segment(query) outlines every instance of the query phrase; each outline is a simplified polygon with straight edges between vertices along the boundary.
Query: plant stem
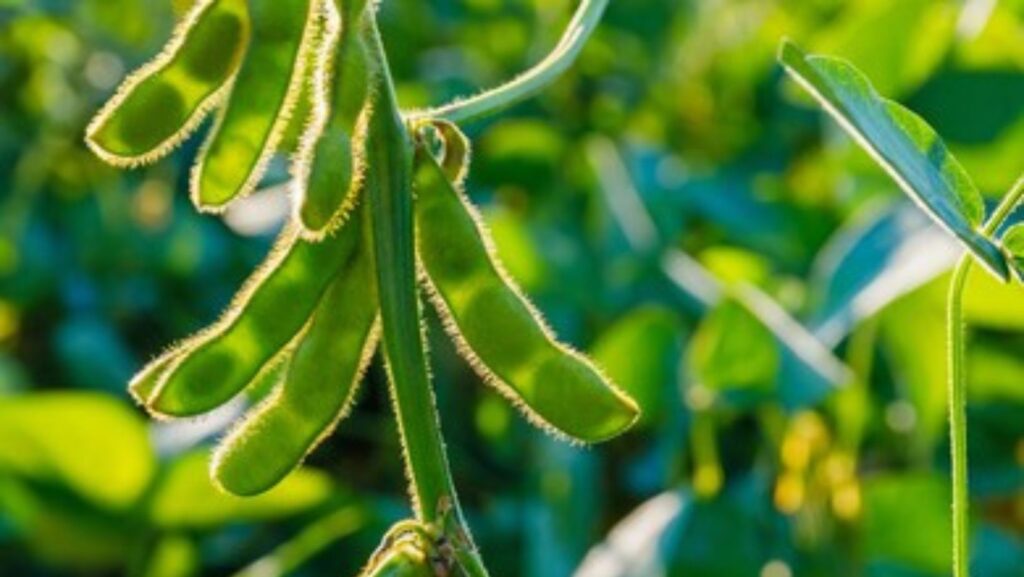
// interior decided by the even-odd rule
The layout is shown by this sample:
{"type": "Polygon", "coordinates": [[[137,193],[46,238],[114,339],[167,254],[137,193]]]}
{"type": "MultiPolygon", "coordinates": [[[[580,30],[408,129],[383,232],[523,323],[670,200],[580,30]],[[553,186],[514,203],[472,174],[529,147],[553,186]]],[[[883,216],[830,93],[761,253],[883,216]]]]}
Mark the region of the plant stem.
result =
{"type": "Polygon", "coordinates": [[[962,317],[962,294],[972,262],[970,255],[964,255],[958,262],[950,282],[947,311],[947,325],[949,345],[948,358],[949,383],[948,393],[952,480],[953,554],[954,577],[967,577],[969,560],[968,543],[968,478],[966,436],[966,395],[964,379],[964,350],[965,328],[962,317]]]}
{"type": "Polygon", "coordinates": [[[419,522],[442,528],[456,548],[456,559],[470,577],[486,577],[487,573],[470,538],[458,503],[447,460],[428,372],[422,331],[416,267],[411,182],[411,141],[399,112],[386,57],[372,10],[367,16],[366,44],[377,65],[376,79],[379,100],[367,141],[367,187],[383,329],[383,342],[390,383],[390,389],[400,433],[414,511],[419,522]]]}
{"type": "MultiPolygon", "coordinates": [[[[948,360],[948,391],[953,503],[953,563],[954,577],[969,577],[969,503],[968,478],[965,349],[966,332],[962,312],[963,291],[974,259],[967,253],[959,261],[950,280],[947,311],[947,326],[949,343],[948,360]]],[[[982,232],[986,237],[993,237],[1024,196],[1024,178],[1021,178],[1003,199],[984,226],[982,232]]]]}
{"type": "Polygon", "coordinates": [[[455,122],[463,122],[477,119],[492,114],[534,95],[555,80],[571,66],[601,19],[609,0],[582,0],[559,42],[549,55],[529,70],[507,83],[469,98],[461,99],[436,108],[410,113],[410,120],[425,118],[440,118],[455,122]]]}

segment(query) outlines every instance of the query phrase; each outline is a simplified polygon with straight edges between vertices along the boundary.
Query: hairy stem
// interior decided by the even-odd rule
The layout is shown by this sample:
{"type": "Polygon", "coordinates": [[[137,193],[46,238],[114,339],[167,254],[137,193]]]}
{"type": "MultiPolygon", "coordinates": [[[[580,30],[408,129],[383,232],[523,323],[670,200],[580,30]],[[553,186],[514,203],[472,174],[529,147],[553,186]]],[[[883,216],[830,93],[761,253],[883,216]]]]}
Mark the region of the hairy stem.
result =
{"type": "Polygon", "coordinates": [[[454,122],[471,121],[495,113],[532,96],[554,81],[571,66],[601,19],[609,0],[582,0],[573,17],[555,48],[540,62],[516,78],[502,85],[469,98],[461,99],[440,107],[410,114],[410,119],[427,118],[442,118],[454,122]]]}
{"type": "Polygon", "coordinates": [[[951,451],[952,484],[953,550],[954,577],[967,577],[969,557],[968,546],[968,481],[966,437],[966,395],[964,373],[964,349],[965,329],[962,317],[962,294],[972,262],[970,255],[964,255],[958,262],[950,282],[947,311],[949,385],[948,390],[948,403],[951,451]]]}
{"type": "MultiPolygon", "coordinates": [[[[950,282],[947,311],[948,348],[948,391],[953,503],[953,563],[954,577],[969,577],[969,492],[968,477],[965,350],[966,331],[962,313],[963,292],[973,261],[969,254],[960,258],[950,282]]],[[[982,231],[985,236],[994,236],[1024,196],[1024,178],[1020,178],[1004,198],[986,223],[982,231]]]]}
{"type": "Polygon", "coordinates": [[[445,451],[427,367],[422,331],[415,256],[411,180],[411,141],[400,115],[386,58],[376,23],[371,13],[367,19],[366,40],[378,68],[375,81],[379,96],[378,105],[367,142],[367,186],[382,319],[384,352],[387,361],[391,395],[398,422],[415,514],[421,522],[442,528],[456,548],[456,560],[470,577],[486,577],[487,573],[471,541],[459,507],[445,451]]]}

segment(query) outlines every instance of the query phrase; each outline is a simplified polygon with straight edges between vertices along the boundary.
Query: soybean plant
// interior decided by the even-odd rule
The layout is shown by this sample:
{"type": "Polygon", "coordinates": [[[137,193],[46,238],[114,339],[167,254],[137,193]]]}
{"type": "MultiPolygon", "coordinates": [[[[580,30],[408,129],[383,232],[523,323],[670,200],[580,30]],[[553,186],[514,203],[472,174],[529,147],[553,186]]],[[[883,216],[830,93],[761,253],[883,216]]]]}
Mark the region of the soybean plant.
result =
{"type": "Polygon", "coordinates": [[[273,393],[241,419],[217,447],[210,474],[215,485],[237,495],[257,495],[283,480],[350,410],[361,378],[377,348],[383,351],[416,517],[393,526],[364,570],[366,575],[487,575],[461,513],[444,452],[423,343],[420,291],[435,305],[459,351],[482,377],[543,430],[583,443],[607,440],[631,427],[639,408],[586,358],[559,341],[502,268],[485,227],[463,190],[472,146],[455,123],[492,113],[538,91],[570,64],[598,22],[608,0],[584,1],[552,55],[505,86],[439,108],[406,114],[399,108],[377,24],[377,4],[363,0],[198,0],[182,20],[161,54],[128,78],[87,129],[87,143],[102,159],[125,168],[153,162],[165,156],[215,111],[215,120],[191,172],[191,198],[200,211],[218,212],[258,187],[273,154],[291,151],[294,213],[263,265],[250,277],[218,322],[175,345],[143,368],[130,384],[130,393],[156,417],[181,418],[209,412],[247,389],[273,384],[273,393]],[[297,150],[284,150],[283,135],[293,126],[303,127],[297,150]]]}
{"type": "Polygon", "coordinates": [[[954,269],[950,282],[947,307],[948,353],[948,400],[952,463],[953,513],[953,573],[955,577],[967,577],[969,573],[968,480],[966,431],[965,330],[962,314],[962,297],[973,262],[980,262],[984,269],[1003,282],[1010,282],[1013,276],[1024,281],[1024,229],[1021,224],[1007,228],[1005,224],[1024,196],[1024,178],[1020,179],[987,217],[983,199],[970,177],[932,128],[921,118],[896,102],[880,97],[865,76],[850,63],[837,58],[804,54],[790,42],[783,42],[779,57],[784,67],[934,221],[958,239],[966,251],[954,269]]]}

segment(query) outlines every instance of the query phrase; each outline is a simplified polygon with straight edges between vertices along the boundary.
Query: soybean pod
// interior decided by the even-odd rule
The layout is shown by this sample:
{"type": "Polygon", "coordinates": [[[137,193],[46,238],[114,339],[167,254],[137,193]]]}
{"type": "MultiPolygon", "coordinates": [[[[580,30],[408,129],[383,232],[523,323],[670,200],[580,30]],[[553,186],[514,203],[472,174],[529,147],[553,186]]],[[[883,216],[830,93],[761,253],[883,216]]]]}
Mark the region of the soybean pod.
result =
{"type": "Polygon", "coordinates": [[[166,351],[145,365],[131,380],[128,387],[130,394],[139,403],[145,405],[169,367],[184,353],[184,347],[178,345],[166,351]]]}
{"type": "Polygon", "coordinates": [[[99,157],[116,166],[133,166],[153,162],[166,155],[193,131],[223,96],[240,63],[250,36],[250,22],[246,0],[203,0],[194,5],[177,26],[171,40],[156,58],[128,77],[86,129],[86,142],[99,157]]]}
{"type": "Polygon", "coordinates": [[[375,74],[360,29],[364,24],[365,0],[346,1],[332,0],[329,4],[329,30],[317,68],[312,89],[318,104],[314,109],[311,123],[304,135],[293,167],[296,198],[297,220],[301,223],[308,238],[322,238],[342,223],[356,201],[364,179],[366,160],[365,142],[369,117],[373,112],[370,75],[375,74]]]}
{"type": "Polygon", "coordinates": [[[216,212],[224,209],[232,200],[246,195],[255,189],[289,122],[290,115],[299,97],[309,54],[315,43],[323,0],[298,0],[291,2],[276,0],[248,0],[252,24],[252,39],[227,100],[193,170],[191,181],[193,203],[201,210],[216,212]]]}
{"type": "Polygon", "coordinates": [[[297,228],[289,224],[264,264],[247,282],[221,320],[183,343],[184,352],[166,369],[145,405],[156,414],[172,416],[191,416],[211,410],[237,394],[291,342],[308,321],[322,295],[342,266],[355,251],[360,238],[358,225],[344,227],[335,235],[322,243],[309,243],[300,239],[297,228]]]}
{"type": "Polygon", "coordinates": [[[350,409],[358,384],[378,343],[376,287],[370,246],[360,217],[345,226],[363,230],[364,240],[337,273],[336,277],[320,301],[308,326],[300,336],[284,372],[283,380],[269,398],[244,419],[221,444],[213,461],[212,477],[222,488],[236,495],[255,495],[270,489],[294,469],[317,444],[330,433],[350,409]]]}
{"type": "Polygon", "coordinates": [[[478,215],[461,193],[449,181],[444,170],[423,146],[417,146],[415,159],[416,221],[420,259],[425,275],[425,284],[460,352],[487,383],[495,387],[521,409],[536,424],[582,442],[597,442],[620,434],[636,420],[639,410],[635,403],[611,384],[586,358],[557,341],[540,316],[501,267],[478,215]]]}

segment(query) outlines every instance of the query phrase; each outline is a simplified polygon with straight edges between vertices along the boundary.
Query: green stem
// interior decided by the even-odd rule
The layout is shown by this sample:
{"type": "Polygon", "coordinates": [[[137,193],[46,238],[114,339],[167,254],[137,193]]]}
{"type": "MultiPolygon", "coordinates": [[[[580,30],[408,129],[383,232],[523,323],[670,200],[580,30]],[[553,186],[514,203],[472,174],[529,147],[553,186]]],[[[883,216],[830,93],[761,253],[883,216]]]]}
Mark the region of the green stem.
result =
{"type": "Polygon", "coordinates": [[[968,546],[968,486],[966,432],[966,393],[964,383],[964,350],[965,328],[962,317],[962,294],[972,262],[970,255],[964,255],[957,264],[950,283],[947,312],[947,321],[949,345],[948,374],[949,381],[948,392],[953,501],[952,511],[953,521],[953,555],[954,577],[967,577],[969,557],[968,546]]]}
{"type": "Polygon", "coordinates": [[[571,66],[601,19],[609,0],[583,0],[556,46],[546,58],[518,77],[500,86],[472,97],[457,100],[446,105],[423,111],[414,112],[409,115],[410,120],[425,118],[442,118],[454,122],[463,122],[477,119],[497,112],[534,95],[555,80],[571,66]]]}
{"type": "Polygon", "coordinates": [[[469,536],[457,499],[443,443],[433,392],[427,370],[418,293],[411,184],[411,142],[400,114],[386,57],[373,15],[367,18],[366,42],[378,68],[375,80],[379,100],[367,141],[367,186],[383,331],[383,346],[388,368],[390,390],[399,428],[415,515],[422,523],[442,528],[456,547],[456,559],[470,577],[486,577],[487,573],[469,536]]]}
{"type": "MultiPolygon", "coordinates": [[[[950,282],[947,311],[947,326],[949,343],[948,362],[949,377],[948,391],[953,501],[953,561],[954,577],[969,577],[969,482],[968,477],[965,348],[966,329],[962,313],[963,292],[974,259],[967,253],[959,261],[954,271],[950,282]]],[[[1004,198],[984,226],[982,232],[986,237],[993,237],[1024,196],[1024,178],[1020,178],[1004,198]]]]}

